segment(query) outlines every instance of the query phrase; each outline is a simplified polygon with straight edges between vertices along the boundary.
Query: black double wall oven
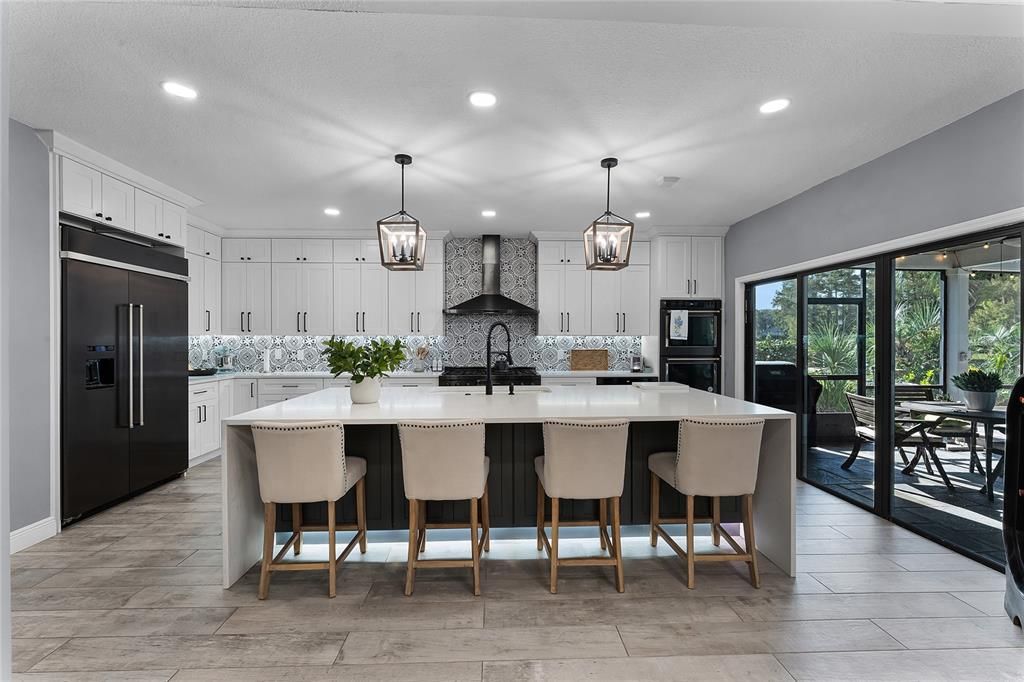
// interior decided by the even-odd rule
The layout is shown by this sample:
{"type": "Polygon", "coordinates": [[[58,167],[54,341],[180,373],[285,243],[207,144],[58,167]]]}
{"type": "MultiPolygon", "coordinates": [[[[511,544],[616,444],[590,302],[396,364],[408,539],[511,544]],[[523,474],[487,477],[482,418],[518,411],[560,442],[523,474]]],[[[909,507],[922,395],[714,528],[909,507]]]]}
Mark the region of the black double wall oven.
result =
{"type": "Polygon", "coordinates": [[[722,321],[721,300],[695,299],[671,300],[661,300],[660,311],[660,380],[682,383],[697,389],[721,394],[721,357],[722,321]]]}

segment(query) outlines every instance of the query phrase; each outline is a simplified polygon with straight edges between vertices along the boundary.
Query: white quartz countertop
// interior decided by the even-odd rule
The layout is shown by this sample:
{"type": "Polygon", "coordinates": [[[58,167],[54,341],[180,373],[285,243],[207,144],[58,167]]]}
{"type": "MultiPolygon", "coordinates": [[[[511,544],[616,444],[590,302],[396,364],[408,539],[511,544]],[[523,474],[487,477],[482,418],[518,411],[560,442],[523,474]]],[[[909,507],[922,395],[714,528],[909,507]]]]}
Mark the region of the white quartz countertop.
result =
{"type": "Polygon", "coordinates": [[[225,425],[246,425],[260,421],[298,421],[337,420],[349,424],[390,424],[410,420],[435,421],[477,419],[490,423],[534,423],[553,418],[574,419],[626,419],[632,421],[675,421],[682,417],[762,417],[768,419],[788,419],[794,417],[791,413],[716,394],[690,389],[681,385],[676,390],[641,390],[629,385],[615,386],[577,386],[517,387],[517,394],[510,397],[504,387],[496,387],[493,396],[485,396],[481,387],[409,388],[383,387],[379,404],[352,404],[347,388],[332,388],[223,419],[225,425]]]}
{"type": "MultiPolygon", "coordinates": [[[[211,376],[189,377],[189,385],[195,385],[215,381],[238,379],[330,379],[334,378],[333,374],[326,372],[276,372],[272,373],[252,372],[222,372],[211,376]]],[[[539,375],[543,378],[656,378],[658,373],[654,370],[649,368],[642,372],[635,372],[619,370],[580,371],[565,370],[540,371],[539,375]]],[[[430,371],[419,372],[407,371],[396,371],[388,375],[395,378],[426,378],[437,379],[441,373],[430,371]]],[[[341,376],[347,378],[348,374],[341,376]]]]}

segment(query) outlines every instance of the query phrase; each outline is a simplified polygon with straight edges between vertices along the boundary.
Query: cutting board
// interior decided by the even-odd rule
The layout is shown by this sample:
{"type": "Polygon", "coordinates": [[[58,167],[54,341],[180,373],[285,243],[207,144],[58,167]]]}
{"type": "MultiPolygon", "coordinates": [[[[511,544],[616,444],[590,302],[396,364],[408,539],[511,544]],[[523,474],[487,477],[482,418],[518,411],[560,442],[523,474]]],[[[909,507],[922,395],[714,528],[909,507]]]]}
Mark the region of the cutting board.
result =
{"type": "Polygon", "coordinates": [[[608,369],[608,351],[603,348],[598,350],[572,350],[570,353],[570,369],[574,371],[603,371],[608,369]]]}

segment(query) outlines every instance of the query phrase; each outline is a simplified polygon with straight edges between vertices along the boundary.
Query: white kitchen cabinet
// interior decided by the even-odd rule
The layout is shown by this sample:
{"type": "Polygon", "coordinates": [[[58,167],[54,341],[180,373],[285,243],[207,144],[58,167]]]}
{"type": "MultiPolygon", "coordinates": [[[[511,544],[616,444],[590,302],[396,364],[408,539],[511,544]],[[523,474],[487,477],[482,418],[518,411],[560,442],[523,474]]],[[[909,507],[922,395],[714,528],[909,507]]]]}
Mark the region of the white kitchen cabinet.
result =
{"type": "Polygon", "coordinates": [[[333,240],[333,259],[335,263],[364,263],[369,264],[376,263],[380,265],[379,243],[375,240],[366,240],[346,239],[346,240],[333,240]]]}
{"type": "Polygon", "coordinates": [[[116,227],[127,230],[134,230],[134,189],[131,185],[104,174],[101,179],[101,209],[104,221],[116,227]]]}
{"type": "Polygon", "coordinates": [[[135,188],[133,193],[134,205],[134,224],[136,232],[156,240],[158,234],[163,234],[163,200],[160,198],[145,191],[135,188]]]}
{"type": "Polygon", "coordinates": [[[222,334],[271,334],[271,267],[269,263],[246,263],[224,262],[221,269],[222,303],[222,334]]]}
{"type": "Polygon", "coordinates": [[[567,264],[563,254],[561,262],[538,265],[538,304],[539,310],[538,335],[589,335],[591,331],[591,272],[586,270],[584,265],[579,263],[567,264]]]}
{"type": "Polygon", "coordinates": [[[258,406],[262,407],[295,398],[324,389],[324,383],[323,379],[261,379],[257,380],[256,393],[258,406]]]}
{"type": "Polygon", "coordinates": [[[333,262],[333,256],[332,241],[327,239],[273,239],[271,247],[272,261],[276,263],[302,262],[319,263],[328,263],[333,262]]]}
{"type": "Polygon", "coordinates": [[[271,239],[225,239],[221,242],[222,252],[222,259],[224,263],[235,262],[271,263],[271,239]]]}
{"type": "Polygon", "coordinates": [[[326,263],[277,263],[273,264],[272,313],[272,328],[276,334],[303,334],[328,335],[333,334],[333,265],[326,263]]]}
{"type": "Polygon", "coordinates": [[[592,334],[597,335],[620,335],[641,336],[650,334],[650,267],[643,265],[631,265],[621,270],[615,271],[593,271],[592,276],[592,334]]]}
{"type": "Polygon", "coordinates": [[[102,219],[102,175],[99,171],[74,161],[66,157],[61,157],[60,162],[61,187],[60,204],[61,210],[67,212],[92,219],[102,219]]]}
{"type": "Polygon", "coordinates": [[[221,259],[221,238],[194,226],[188,225],[186,231],[187,236],[186,241],[186,251],[192,253],[205,256],[218,261],[221,259]]]}
{"type": "Polygon", "coordinates": [[[221,448],[220,401],[220,382],[212,381],[189,387],[189,457],[191,461],[221,448]]]}
{"type": "Polygon", "coordinates": [[[200,257],[203,262],[204,276],[204,304],[206,315],[206,334],[221,334],[221,303],[222,297],[221,274],[221,263],[211,258],[200,257]]]}
{"type": "Polygon", "coordinates": [[[365,265],[353,262],[335,264],[333,286],[333,333],[344,336],[361,335],[382,335],[388,333],[388,296],[389,284],[388,271],[378,264],[372,263],[365,265]]]}
{"type": "Polygon", "coordinates": [[[582,237],[578,240],[567,241],[555,240],[556,241],[546,240],[538,242],[538,265],[563,264],[585,264],[582,237]]]}
{"type": "Polygon", "coordinates": [[[175,245],[185,246],[186,238],[187,213],[185,208],[165,200],[163,203],[163,239],[175,245]]]}
{"type": "Polygon", "coordinates": [[[713,299],[722,297],[723,259],[723,240],[719,236],[672,236],[658,238],[654,244],[656,268],[654,287],[659,298],[708,298],[713,299]]]}
{"type": "Polygon", "coordinates": [[[188,303],[188,334],[194,336],[220,333],[221,316],[220,312],[221,302],[221,271],[219,262],[196,254],[186,254],[189,264],[188,303]]]}
{"type": "MultiPolygon", "coordinates": [[[[394,335],[422,335],[433,336],[443,334],[444,278],[443,265],[437,260],[426,262],[422,271],[388,271],[388,333],[394,335]]],[[[427,248],[428,253],[442,253],[443,244],[436,241],[428,241],[427,248]]]]}
{"type": "Polygon", "coordinates": [[[231,413],[225,412],[225,416],[232,416],[257,409],[258,403],[257,380],[253,379],[236,379],[230,382],[232,385],[232,409],[231,413]]]}

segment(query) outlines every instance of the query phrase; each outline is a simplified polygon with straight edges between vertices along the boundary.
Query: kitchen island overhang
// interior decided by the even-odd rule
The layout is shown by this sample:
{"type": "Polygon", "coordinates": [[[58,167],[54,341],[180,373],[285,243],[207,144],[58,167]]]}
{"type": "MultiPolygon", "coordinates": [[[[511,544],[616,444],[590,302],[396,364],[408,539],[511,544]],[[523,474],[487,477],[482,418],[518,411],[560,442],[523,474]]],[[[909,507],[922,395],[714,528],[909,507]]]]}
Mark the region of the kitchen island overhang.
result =
{"type": "MultiPolygon", "coordinates": [[[[794,414],[715,394],[692,390],[642,390],[632,386],[558,386],[550,387],[517,387],[515,395],[508,395],[506,387],[496,387],[494,396],[486,396],[474,388],[384,388],[378,404],[352,405],[346,388],[333,388],[224,419],[224,460],[222,470],[224,587],[230,587],[261,559],[264,510],[259,493],[251,423],[335,420],[345,425],[346,453],[367,459],[367,513],[370,530],[408,528],[401,472],[401,454],[396,425],[402,421],[483,420],[487,425],[487,452],[492,461],[489,483],[493,527],[535,525],[535,486],[533,458],[544,453],[540,425],[546,419],[626,419],[630,424],[622,505],[624,525],[649,523],[649,477],[646,458],[652,453],[676,450],[676,423],[683,417],[725,418],[758,417],[765,419],[755,501],[755,524],[759,551],[789,575],[795,575],[795,418],[794,414]]],[[[664,515],[680,517],[681,496],[669,490],[662,495],[664,515]]],[[[458,520],[463,513],[458,503],[439,504],[432,514],[443,520],[458,520]]],[[[591,501],[573,501],[565,510],[570,517],[586,518],[595,506],[591,501]]],[[[352,514],[351,500],[338,505],[342,519],[352,514]]],[[[727,520],[731,508],[723,498],[723,514],[727,520]]],[[[317,516],[313,506],[304,515],[317,516]]],[[[285,518],[280,530],[290,527],[285,518]]]]}

